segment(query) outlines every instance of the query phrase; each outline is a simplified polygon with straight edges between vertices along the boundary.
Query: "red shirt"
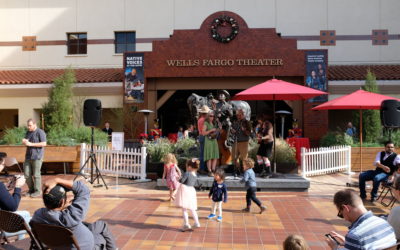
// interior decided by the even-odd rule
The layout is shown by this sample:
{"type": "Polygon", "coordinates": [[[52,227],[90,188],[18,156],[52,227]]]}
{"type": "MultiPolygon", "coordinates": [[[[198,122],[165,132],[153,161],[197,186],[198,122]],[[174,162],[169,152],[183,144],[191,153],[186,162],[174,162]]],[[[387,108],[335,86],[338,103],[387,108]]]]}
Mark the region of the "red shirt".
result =
{"type": "Polygon", "coordinates": [[[199,135],[203,135],[203,130],[205,119],[205,117],[200,117],[198,120],[198,127],[199,135]]]}

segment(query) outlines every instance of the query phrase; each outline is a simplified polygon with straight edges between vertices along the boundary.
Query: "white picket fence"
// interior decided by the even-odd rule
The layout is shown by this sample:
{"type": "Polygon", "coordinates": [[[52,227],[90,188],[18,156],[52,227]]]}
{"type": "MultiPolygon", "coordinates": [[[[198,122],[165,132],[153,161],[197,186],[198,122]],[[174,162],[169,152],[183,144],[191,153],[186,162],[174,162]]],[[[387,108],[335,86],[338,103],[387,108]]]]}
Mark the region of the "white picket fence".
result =
{"type": "Polygon", "coordinates": [[[333,147],[310,148],[312,149],[301,148],[301,158],[302,176],[305,177],[309,176],[322,175],[330,173],[342,171],[346,171],[347,175],[351,173],[351,146],[332,146],[333,147]]]}
{"type": "MultiPolygon", "coordinates": [[[[131,148],[125,148],[121,151],[117,150],[113,150],[106,146],[102,147],[98,146],[94,146],[94,153],[96,157],[97,165],[102,175],[107,175],[111,176],[132,178],[145,180],[146,176],[146,148],[144,147],[139,148],[135,149],[131,148]]],[[[84,143],[81,145],[80,166],[82,167],[85,163],[88,160],[87,164],[85,165],[84,172],[89,174],[91,170],[91,159],[87,157],[90,155],[91,146],[84,143]]]]}

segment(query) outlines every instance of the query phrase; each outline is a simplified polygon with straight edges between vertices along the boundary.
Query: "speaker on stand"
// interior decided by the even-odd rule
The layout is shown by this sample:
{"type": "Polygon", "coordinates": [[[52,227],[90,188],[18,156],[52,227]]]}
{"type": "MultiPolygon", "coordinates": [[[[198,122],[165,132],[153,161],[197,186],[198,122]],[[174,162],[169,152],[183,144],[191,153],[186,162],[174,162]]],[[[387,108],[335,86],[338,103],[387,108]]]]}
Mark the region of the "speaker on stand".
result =
{"type": "Polygon", "coordinates": [[[382,101],[380,111],[380,116],[382,125],[389,131],[389,140],[392,140],[392,130],[395,128],[399,128],[400,126],[400,102],[396,100],[393,100],[389,99],[391,100],[386,100],[382,101]]]}
{"type": "Polygon", "coordinates": [[[87,164],[90,163],[90,167],[91,171],[89,183],[93,184],[97,178],[97,185],[93,187],[98,187],[103,186],[99,182],[100,177],[107,190],[108,187],[104,180],[98,167],[97,162],[96,156],[94,152],[94,127],[99,125],[101,118],[102,110],[101,101],[97,99],[87,99],[84,103],[84,107],[83,111],[84,121],[85,126],[91,127],[91,145],[89,154],[85,162],[79,171],[75,179],[79,176],[78,175],[84,176],[83,171],[87,164]],[[96,173],[93,173],[95,169],[96,173]]]}

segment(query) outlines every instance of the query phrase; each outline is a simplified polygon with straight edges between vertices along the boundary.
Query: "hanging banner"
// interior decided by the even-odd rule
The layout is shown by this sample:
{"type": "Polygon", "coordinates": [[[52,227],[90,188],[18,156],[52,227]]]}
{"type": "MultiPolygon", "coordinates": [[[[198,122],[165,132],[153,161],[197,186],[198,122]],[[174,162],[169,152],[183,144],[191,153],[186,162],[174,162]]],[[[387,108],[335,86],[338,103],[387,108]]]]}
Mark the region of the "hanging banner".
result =
{"type": "MultiPolygon", "coordinates": [[[[316,50],[312,51],[306,51],[305,55],[306,65],[306,86],[323,91],[327,91],[328,82],[327,77],[327,50],[316,50]]],[[[309,102],[326,102],[328,98],[327,94],[309,99],[309,102]]]]}
{"type": "Polygon", "coordinates": [[[144,76],[144,53],[124,53],[124,95],[124,103],[144,103],[144,91],[145,87],[144,76]]]}

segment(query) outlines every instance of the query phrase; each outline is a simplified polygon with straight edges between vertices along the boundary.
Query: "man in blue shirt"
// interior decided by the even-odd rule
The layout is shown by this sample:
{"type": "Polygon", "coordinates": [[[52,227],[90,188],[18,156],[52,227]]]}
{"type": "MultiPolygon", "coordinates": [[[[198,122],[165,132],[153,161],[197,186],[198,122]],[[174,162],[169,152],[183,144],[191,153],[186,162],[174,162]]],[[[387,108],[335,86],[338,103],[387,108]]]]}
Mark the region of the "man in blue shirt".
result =
{"type": "Polygon", "coordinates": [[[348,122],[346,132],[346,134],[352,137],[355,137],[356,135],[356,129],[352,124],[351,122],[348,122]]]}
{"type": "Polygon", "coordinates": [[[330,235],[336,239],[341,244],[339,245],[330,239],[326,240],[331,249],[364,249],[368,250],[385,249],[394,246],[396,243],[396,238],[393,229],[387,221],[374,215],[364,207],[363,203],[357,192],[351,189],[346,189],[337,192],[334,196],[333,201],[338,210],[338,217],[342,218],[352,223],[346,236],[342,236],[334,231],[330,231],[330,235]]]}

